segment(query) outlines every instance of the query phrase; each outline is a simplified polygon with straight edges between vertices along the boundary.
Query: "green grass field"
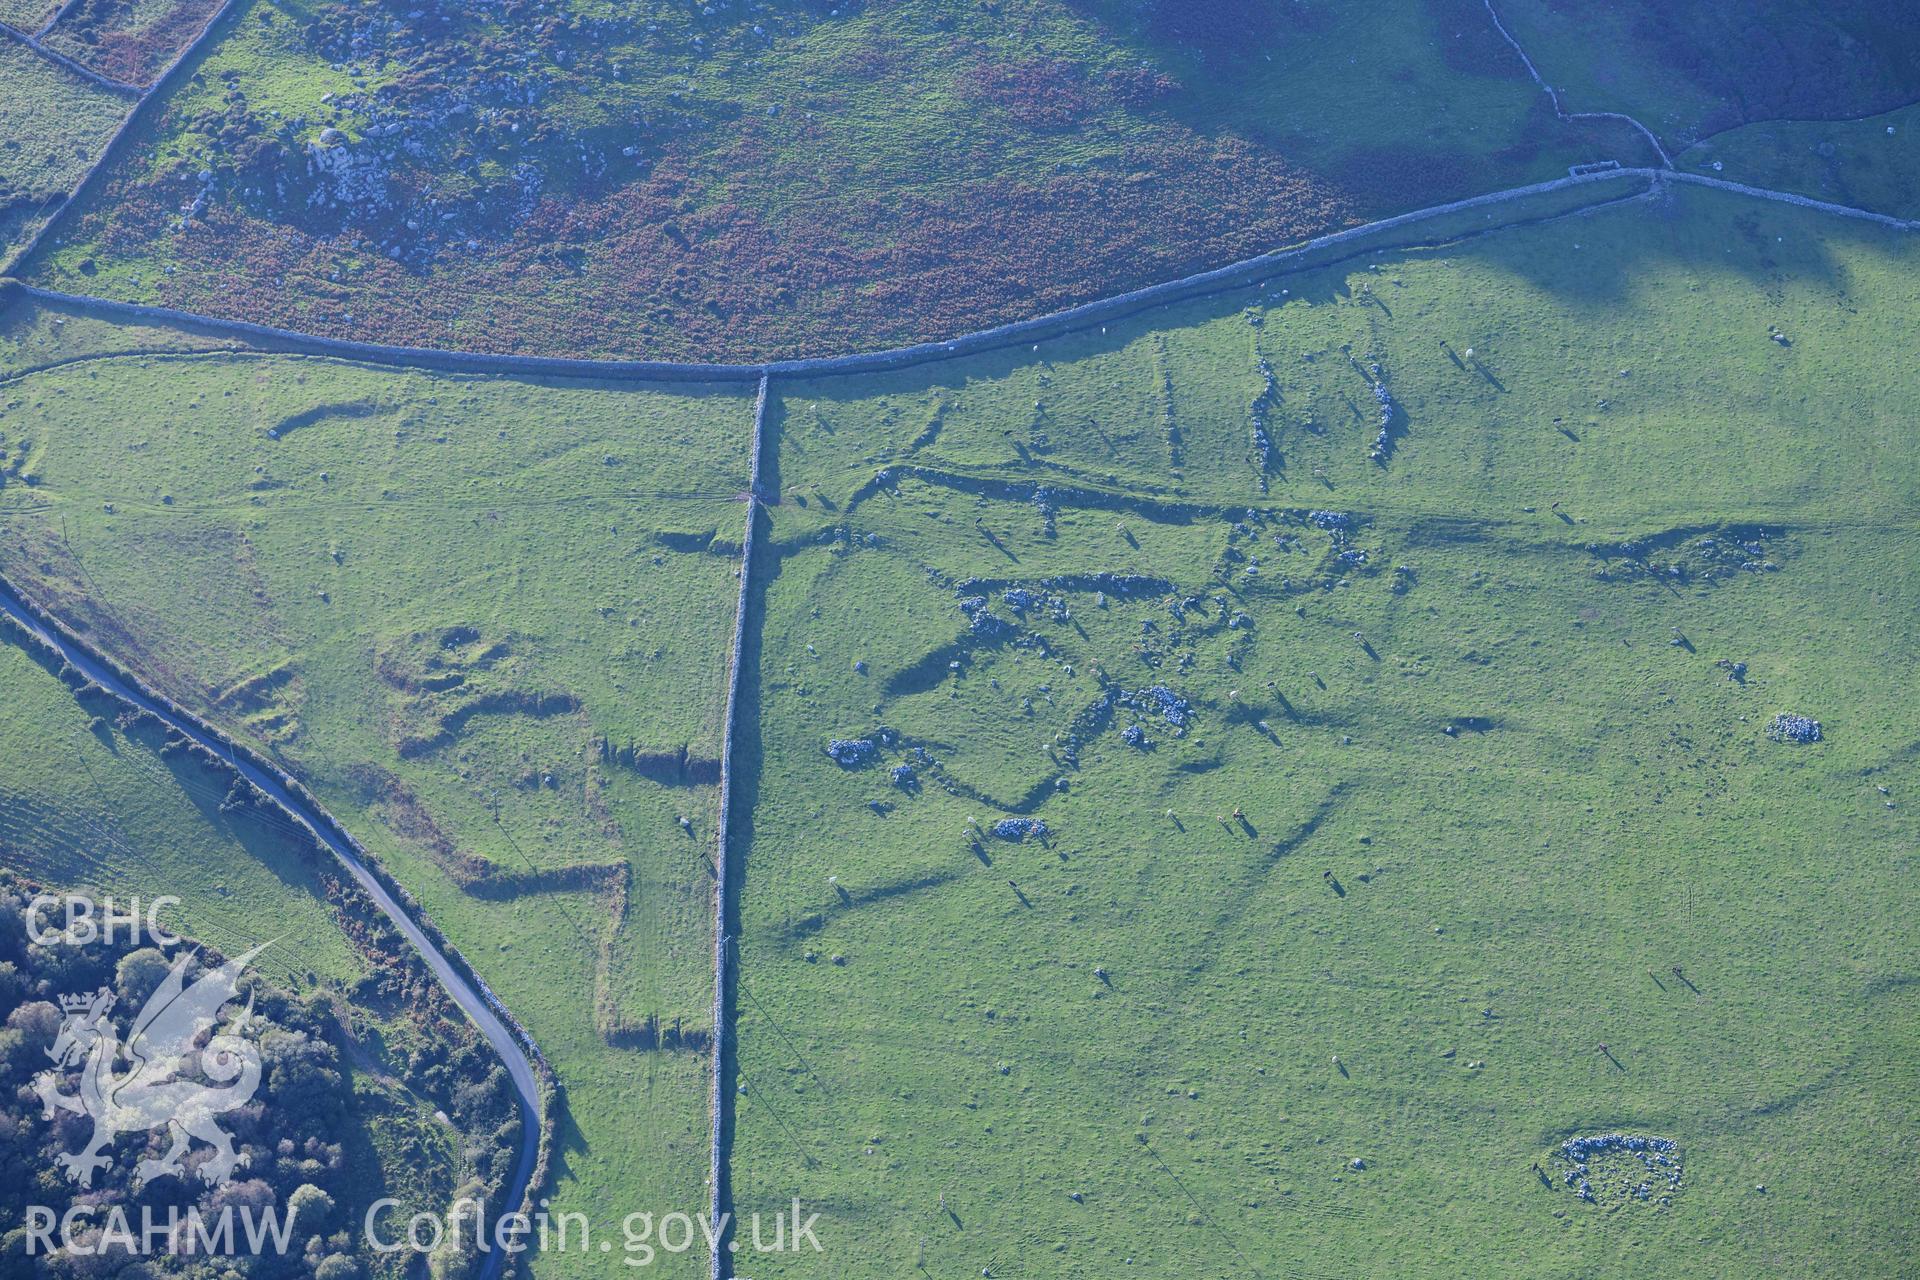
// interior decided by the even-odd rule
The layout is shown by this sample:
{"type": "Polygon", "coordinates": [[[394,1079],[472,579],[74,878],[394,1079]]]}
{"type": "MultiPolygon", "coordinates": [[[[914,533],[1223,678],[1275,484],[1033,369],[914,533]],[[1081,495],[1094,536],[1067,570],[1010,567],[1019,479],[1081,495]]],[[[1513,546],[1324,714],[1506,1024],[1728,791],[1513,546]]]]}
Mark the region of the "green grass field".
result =
{"type": "MultiPolygon", "coordinates": [[[[1383,249],[1048,343],[881,376],[775,387],[763,481],[779,498],[755,571],[741,790],[740,1052],[731,1177],[741,1214],[818,1208],[822,1255],[742,1254],[740,1275],[1901,1275],[1915,1247],[1911,769],[1916,467],[1904,354],[1916,341],[1915,248],[1895,233],[1715,192],[1684,188],[1435,247],[1383,249]],[[1678,1143],[1683,1182],[1634,1199],[1622,1160],[1595,1162],[1593,1204],[1564,1185],[1563,1139],[1622,1130],[1678,1143]],[[1825,740],[1796,746],[1767,735],[1779,712],[1818,718],[1825,740]],[[872,758],[842,769],[828,744],[865,740],[872,758]],[[1044,822],[1044,839],[996,836],[1005,819],[1044,822]]],[[[172,350],[200,339],[15,308],[0,333],[5,368],[57,365],[0,383],[0,571],[168,693],[284,760],[405,883],[539,1041],[567,1090],[556,1207],[613,1230],[624,1212],[704,1204],[705,1054],[638,1043],[707,1026],[713,788],[752,405],[744,391],[433,376],[288,355],[172,350]]],[[[19,742],[56,745],[12,789],[61,766],[57,684],[19,742]]],[[[207,844],[205,878],[236,890],[235,851],[207,844]]],[[[145,850],[163,816],[136,808],[124,844],[145,850]]],[[[614,1266],[572,1254],[535,1264],[554,1276],[614,1266]]]]}
{"type": "Polygon", "coordinates": [[[237,954],[277,938],[257,966],[274,981],[298,989],[310,973],[341,989],[352,985],[366,970],[333,922],[332,910],[289,828],[257,811],[230,813],[219,810],[229,786],[189,755],[160,756],[152,730],[130,730],[81,706],[70,690],[10,639],[0,649],[0,686],[9,712],[0,726],[8,766],[0,782],[0,838],[8,868],[50,886],[95,888],[125,898],[166,893],[182,899],[178,911],[164,917],[169,926],[237,954]]]}
{"type": "Polygon", "coordinates": [[[1920,146],[1920,104],[1861,119],[1840,121],[1768,121],[1733,129],[1693,146],[1674,158],[1680,167],[1910,219],[1920,217],[1920,165],[1915,162],[1920,146]]]}
{"type": "Polygon", "coordinates": [[[178,355],[209,351],[234,350],[245,346],[228,339],[169,326],[117,322],[92,315],[79,307],[60,304],[11,305],[13,300],[0,294],[0,387],[12,383],[26,375],[59,366],[84,363],[103,357],[178,355]]]}
{"type": "MultiPolygon", "coordinates": [[[[148,683],[295,773],[404,887],[533,1038],[560,1085],[549,1204],[619,1246],[623,1217],[707,1208],[719,760],[740,574],[749,573],[730,863],[741,887],[729,1164],[739,1280],[779,1278],[1909,1277],[1920,1254],[1920,1027],[1913,603],[1920,591],[1920,244],[1911,232],[1639,177],[1430,220],[1247,286],[1037,343],[863,377],[773,382],[761,466],[764,536],[744,567],[752,386],[444,374],[254,348],[198,327],[116,322],[0,284],[0,575],[148,683]],[[1567,1158],[1564,1142],[1617,1132],[1671,1141],[1673,1165],[1567,1158]],[[819,1217],[820,1253],[758,1251],[795,1199],[819,1217]],[[1819,721],[1817,741],[1785,741],[1786,715],[1819,721]]],[[[871,350],[1018,320],[1372,219],[1653,152],[1623,121],[1560,121],[1478,0],[825,0],[392,6],[364,0],[244,0],[30,262],[11,260],[97,159],[130,104],[0,37],[0,277],[332,336],[475,351],[730,360],[871,350]]],[[[403,1005],[298,833],[271,810],[230,804],[223,774],[0,635],[0,866],[51,885],[179,896],[182,930],[235,952],[269,935],[272,980],[332,1001],[351,1025],[364,1188],[434,1207],[497,1154],[414,1090],[445,1026],[403,1005]]],[[[1889,0],[1493,4],[1568,112],[1630,112],[1691,172],[1920,218],[1920,26],[1889,0]]],[[[82,0],[52,44],[143,84],[212,9],[211,0],[82,0]]],[[[538,1256],[535,1280],[632,1272],[619,1251],[538,1256]]],[[[0,21],[33,29],[49,4],[0,0],[0,21]]],[[[698,1247],[647,1268],[691,1278],[709,1265],[698,1247]]]]}
{"type": "Polygon", "coordinates": [[[76,0],[44,38],[47,45],[95,71],[125,84],[148,87],[191,40],[197,37],[220,6],[220,0],[76,0]]]}
{"type": "Polygon", "coordinates": [[[0,265],[39,227],[48,201],[68,194],[97,159],[129,108],[126,100],[100,89],[44,59],[10,38],[0,39],[0,265]]]}
{"type": "Polygon", "coordinates": [[[696,1208],[705,1203],[707,1085],[698,1044],[710,1033],[712,766],[718,747],[752,409],[746,392],[689,386],[652,389],[399,373],[289,355],[107,356],[21,377],[0,390],[7,462],[0,571],[185,705],[246,737],[294,770],[405,885],[535,1036],[566,1090],[554,1208],[590,1212],[603,1226],[634,1209],[696,1208]]]}
{"type": "Polygon", "coordinates": [[[1384,254],[1037,348],[870,380],[785,388],[777,419],[782,497],[767,558],[741,967],[741,1082],[732,1175],[743,1215],[801,1198],[822,1213],[822,1256],[756,1255],[743,1275],[1900,1275],[1914,1252],[1913,871],[1910,595],[1915,561],[1913,396],[1899,355],[1915,341],[1914,248],[1889,234],[1715,193],[1681,193],[1433,251],[1384,254]],[[1617,1130],[1676,1141],[1683,1185],[1638,1201],[1596,1173],[1593,1205],[1562,1184],[1561,1140],[1617,1130]],[[1826,740],[1798,747],[1767,738],[1777,712],[1815,716],[1826,740]],[[873,765],[842,770],[825,753],[830,739],[875,740],[873,765]],[[1381,381],[1396,405],[1385,464],[1370,461],[1381,381]],[[960,600],[979,595],[1012,635],[971,632],[960,600]],[[1274,449],[1261,484],[1249,413],[1258,399],[1274,449]],[[1138,692],[1157,685],[1192,704],[1180,727],[1138,692]],[[989,834],[1008,815],[1044,821],[1045,842],[989,834]],[[914,766],[917,791],[890,783],[894,763],[914,766]]]}
{"type": "MultiPolygon", "coordinates": [[[[349,994],[369,973],[368,961],[349,944],[336,922],[305,836],[267,810],[223,808],[228,783],[189,753],[169,752],[155,728],[96,716],[30,652],[10,638],[0,641],[0,757],[0,866],[53,892],[81,892],[126,904],[166,894],[179,902],[159,916],[165,928],[233,955],[270,942],[252,968],[273,983],[297,993],[316,989],[328,995],[356,1041],[344,1056],[355,1099],[351,1129],[319,1137],[346,1145],[359,1208],[381,1195],[393,1195],[412,1209],[443,1209],[468,1169],[459,1133],[434,1117],[435,1105],[397,1079],[420,1037],[396,1011],[350,1001],[349,994]]],[[[381,1275],[401,1275],[397,1262],[381,1270],[381,1275]]]]}

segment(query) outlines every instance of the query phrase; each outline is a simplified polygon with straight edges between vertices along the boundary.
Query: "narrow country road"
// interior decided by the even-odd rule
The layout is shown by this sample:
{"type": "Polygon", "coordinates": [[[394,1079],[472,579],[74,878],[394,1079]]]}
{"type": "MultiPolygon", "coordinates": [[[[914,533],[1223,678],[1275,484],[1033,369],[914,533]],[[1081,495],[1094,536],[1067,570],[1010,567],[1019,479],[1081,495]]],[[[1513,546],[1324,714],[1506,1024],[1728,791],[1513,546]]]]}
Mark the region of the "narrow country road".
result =
{"type": "MultiPolygon", "coordinates": [[[[539,1147],[541,1107],[539,1082],[531,1061],[511,1028],[496,1013],[491,1000],[459,971],[361,860],[342,829],[330,816],[292,791],[274,774],[233,753],[205,727],[122,678],[91,653],[39,619],[18,597],[12,585],[0,580],[0,611],[15,620],[89,679],[115,695],[152,714],[198,744],[229,759],[243,777],[318,838],[419,953],[458,1006],[464,1010],[505,1065],[519,1099],[522,1119],[520,1149],[502,1204],[518,1209],[532,1178],[539,1147]]],[[[507,1258],[497,1249],[488,1253],[479,1274],[480,1280],[496,1280],[507,1258]]]]}

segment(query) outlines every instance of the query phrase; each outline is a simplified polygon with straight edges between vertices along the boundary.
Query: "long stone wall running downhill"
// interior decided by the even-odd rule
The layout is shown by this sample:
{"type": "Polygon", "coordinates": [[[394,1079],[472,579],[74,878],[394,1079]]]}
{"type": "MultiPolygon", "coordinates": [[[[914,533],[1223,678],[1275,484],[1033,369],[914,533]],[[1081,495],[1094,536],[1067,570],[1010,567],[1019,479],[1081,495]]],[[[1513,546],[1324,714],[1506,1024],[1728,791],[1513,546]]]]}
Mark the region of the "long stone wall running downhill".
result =
{"type": "Polygon", "coordinates": [[[1674,168],[1673,161],[1655,133],[1632,115],[1608,111],[1570,113],[1565,110],[1558,92],[1546,81],[1522,46],[1503,23],[1494,7],[1492,0],[1483,0],[1493,26],[1513,49],[1538,87],[1548,96],[1556,116],[1565,123],[1580,120],[1612,120],[1622,122],[1637,130],[1649,142],[1665,168],[1669,170],[1674,168]]]}
{"type": "Polygon", "coordinates": [[[33,33],[37,39],[43,39],[50,34],[59,23],[61,19],[80,4],[82,0],[60,0],[59,4],[41,26],[33,33]]]}
{"type": "Polygon", "coordinates": [[[732,1111],[734,1053],[732,1025],[732,925],[737,879],[731,870],[730,827],[739,732],[744,648],[747,637],[756,531],[760,516],[763,448],[771,377],[761,374],[754,413],[750,454],[750,476],[739,574],[740,585],[729,665],[726,705],[720,760],[720,799],[716,825],[714,933],[713,1073],[711,1123],[711,1217],[714,1245],[711,1261],[711,1280],[726,1280],[731,1271],[721,1215],[730,1209],[731,1195],[727,1138],[732,1111]]]}

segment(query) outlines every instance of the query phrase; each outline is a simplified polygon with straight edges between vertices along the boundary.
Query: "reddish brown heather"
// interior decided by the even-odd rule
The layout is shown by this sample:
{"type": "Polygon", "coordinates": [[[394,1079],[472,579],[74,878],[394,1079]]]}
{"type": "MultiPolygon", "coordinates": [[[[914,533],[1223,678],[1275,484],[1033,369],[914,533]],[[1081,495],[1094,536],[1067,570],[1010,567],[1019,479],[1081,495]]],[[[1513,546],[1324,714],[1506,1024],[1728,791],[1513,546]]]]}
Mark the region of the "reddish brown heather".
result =
{"type": "MultiPolygon", "coordinates": [[[[1169,125],[1111,169],[1054,175],[1032,183],[985,177],[913,194],[832,193],[780,211],[755,206],[751,183],[734,199],[700,206],[691,195],[703,185],[678,162],[662,162],[646,180],[586,204],[546,201],[504,242],[470,255],[451,253],[426,272],[313,239],[218,204],[180,244],[177,273],[159,282],[164,305],[333,336],[500,352],[734,360],[837,353],[939,338],[1030,316],[1274,248],[1360,220],[1353,200],[1262,148],[1230,135],[1206,140],[1169,125]],[[361,263],[348,288],[328,279],[345,255],[361,263]]],[[[70,231],[108,254],[137,252],[165,234],[188,190],[185,177],[147,187],[116,176],[70,231]]],[[[735,173],[752,173],[770,159],[746,139],[722,163],[735,173]]]]}
{"type": "Polygon", "coordinates": [[[133,8],[122,0],[80,0],[48,35],[47,43],[96,72],[125,84],[148,86],[168,64],[203,28],[218,8],[221,0],[176,0],[164,13],[139,28],[122,25],[133,18],[133,8]]]}

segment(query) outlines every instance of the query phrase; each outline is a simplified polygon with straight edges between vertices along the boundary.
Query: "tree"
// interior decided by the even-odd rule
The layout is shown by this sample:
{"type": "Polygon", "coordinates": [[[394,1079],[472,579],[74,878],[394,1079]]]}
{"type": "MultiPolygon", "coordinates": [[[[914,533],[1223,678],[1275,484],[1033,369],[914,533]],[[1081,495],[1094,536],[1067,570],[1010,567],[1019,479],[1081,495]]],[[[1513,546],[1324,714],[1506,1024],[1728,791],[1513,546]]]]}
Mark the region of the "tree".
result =
{"type": "Polygon", "coordinates": [[[303,1235],[324,1233],[336,1208],[333,1198],[315,1185],[309,1183],[301,1185],[292,1192],[287,1202],[295,1229],[303,1235]]]}
{"type": "Polygon", "coordinates": [[[34,1280],[35,1271],[28,1253],[26,1229],[22,1227],[13,1229],[0,1238],[0,1280],[34,1280]]]}
{"type": "Polygon", "coordinates": [[[49,1001],[34,1001],[16,1007],[6,1020],[6,1026],[21,1033],[24,1045],[33,1050],[44,1051],[52,1045],[62,1023],[60,1011],[49,1001]]]}
{"type": "Polygon", "coordinates": [[[315,1269],[316,1280],[358,1280],[360,1272],[359,1264],[352,1258],[344,1254],[334,1253],[325,1257],[315,1269]]]}
{"type": "Polygon", "coordinates": [[[121,959],[116,967],[114,987],[119,997],[119,1008],[131,1012],[137,1012],[160,986],[172,967],[166,955],[156,948],[144,947],[131,952],[121,959]]]}

